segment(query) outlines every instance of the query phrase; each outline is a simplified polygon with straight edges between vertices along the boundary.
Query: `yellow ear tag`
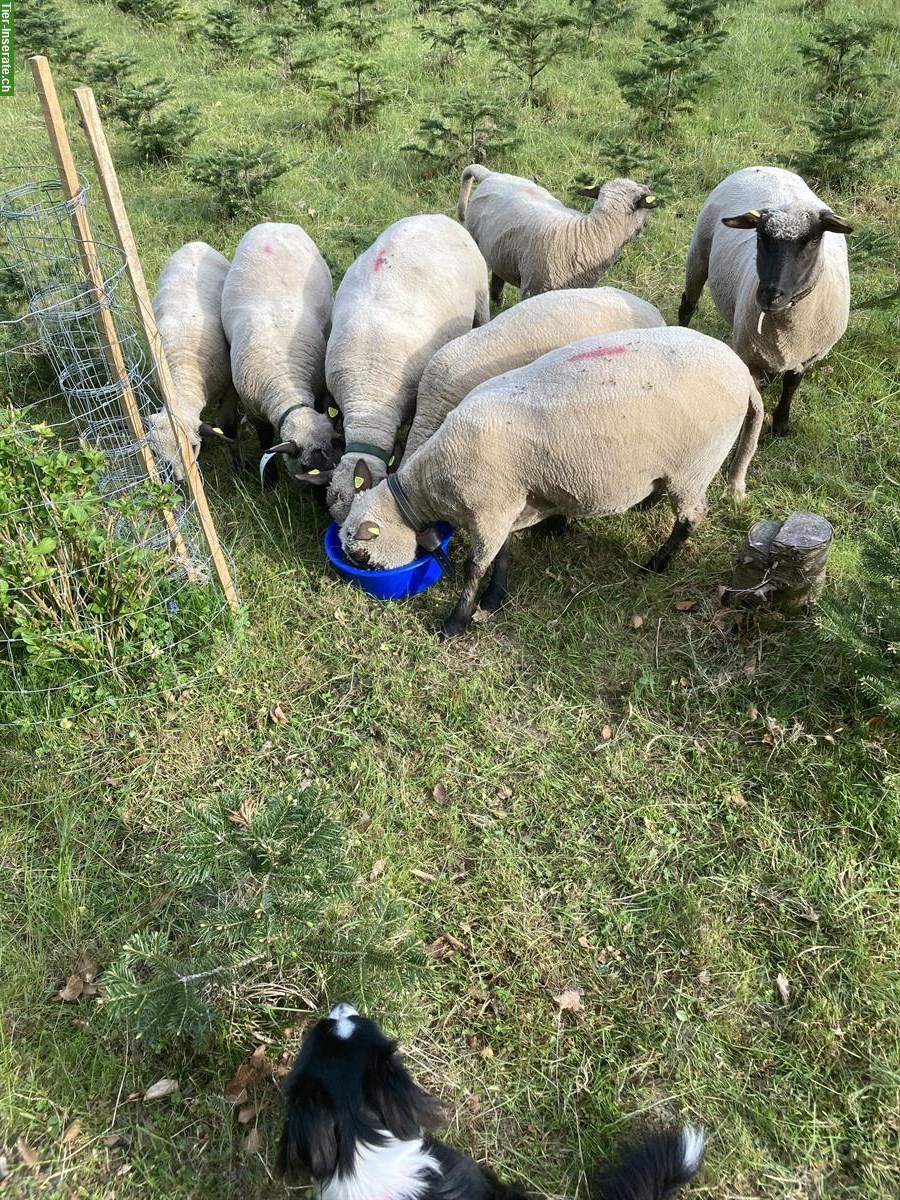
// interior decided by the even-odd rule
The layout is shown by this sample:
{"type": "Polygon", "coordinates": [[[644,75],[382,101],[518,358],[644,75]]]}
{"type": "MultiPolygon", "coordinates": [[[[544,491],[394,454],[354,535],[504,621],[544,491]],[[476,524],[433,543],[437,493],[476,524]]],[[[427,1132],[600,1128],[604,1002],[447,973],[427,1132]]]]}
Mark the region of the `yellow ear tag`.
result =
{"type": "Polygon", "coordinates": [[[359,476],[354,476],[354,487],[358,490],[362,488],[365,482],[363,478],[359,476]]]}
{"type": "Polygon", "coordinates": [[[653,194],[648,194],[645,198],[645,203],[650,204],[656,202],[657,198],[653,194]]]}
{"type": "Polygon", "coordinates": [[[218,435],[223,436],[224,436],[223,431],[220,427],[213,427],[213,432],[218,435]]]}
{"type": "Polygon", "coordinates": [[[389,467],[393,466],[393,465],[395,461],[395,456],[392,455],[388,460],[387,465],[389,467]]]}
{"type": "Polygon", "coordinates": [[[758,210],[752,209],[754,210],[749,210],[748,215],[758,219],[761,215],[758,210]]]}
{"type": "Polygon", "coordinates": [[[380,534],[380,529],[376,527],[371,526],[368,531],[373,537],[378,537],[380,534]]]}
{"type": "Polygon", "coordinates": [[[339,410],[335,407],[329,407],[327,411],[329,417],[333,419],[338,416],[339,410]]]}
{"type": "Polygon", "coordinates": [[[321,472],[320,471],[319,469],[310,469],[307,473],[308,475],[313,476],[317,475],[321,472]]]}

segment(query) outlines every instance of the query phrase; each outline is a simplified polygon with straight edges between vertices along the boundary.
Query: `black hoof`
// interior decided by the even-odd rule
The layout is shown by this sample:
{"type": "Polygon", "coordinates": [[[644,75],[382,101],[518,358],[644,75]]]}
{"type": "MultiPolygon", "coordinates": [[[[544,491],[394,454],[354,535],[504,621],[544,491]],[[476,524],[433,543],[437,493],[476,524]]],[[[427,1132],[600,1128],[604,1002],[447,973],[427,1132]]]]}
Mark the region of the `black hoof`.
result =
{"type": "Polygon", "coordinates": [[[773,422],[772,431],[772,436],[779,438],[784,437],[789,435],[789,426],[787,423],[777,422],[778,423],[773,422]]]}
{"type": "Polygon", "coordinates": [[[657,552],[645,563],[639,569],[641,573],[661,573],[668,569],[671,562],[671,555],[657,552]]]}
{"type": "Polygon", "coordinates": [[[478,604],[478,608],[487,618],[498,611],[503,605],[507,596],[507,592],[499,590],[493,593],[489,591],[481,598],[478,604]]]}
{"type": "Polygon", "coordinates": [[[439,631],[439,637],[445,641],[460,636],[465,633],[468,626],[468,622],[464,623],[448,619],[442,626],[439,631]]]}

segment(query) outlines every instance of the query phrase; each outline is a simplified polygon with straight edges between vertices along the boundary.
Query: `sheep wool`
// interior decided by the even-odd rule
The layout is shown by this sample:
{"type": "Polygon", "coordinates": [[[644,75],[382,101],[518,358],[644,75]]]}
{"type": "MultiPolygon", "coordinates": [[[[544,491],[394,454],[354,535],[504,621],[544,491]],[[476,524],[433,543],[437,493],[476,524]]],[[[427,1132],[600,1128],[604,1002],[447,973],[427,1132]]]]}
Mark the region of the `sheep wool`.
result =
{"type": "Polygon", "coordinates": [[[343,520],[358,487],[356,465],[362,458],[367,475],[374,481],[384,478],[400,426],[411,412],[421,374],[433,354],[448,341],[490,319],[486,262],[469,234],[448,216],[428,214],[403,219],[387,228],[349,268],[337,291],[325,366],[328,389],[342,413],[347,450],[331,479],[327,501],[335,520],[343,520]]]}
{"type": "Polygon", "coordinates": [[[615,179],[585,193],[595,198],[593,209],[587,214],[566,207],[552,194],[528,179],[492,171],[476,163],[463,170],[457,215],[475,239],[492,273],[492,299],[501,301],[504,282],[521,288],[521,299],[552,290],[593,286],[604,272],[615,262],[625,245],[639,235],[656,200],[648,188],[627,179],[615,179]],[[473,182],[478,185],[472,196],[473,182]]]}
{"type": "Polygon", "coordinates": [[[773,432],[787,433],[790,401],[806,368],[829,352],[847,329],[850,303],[850,285],[845,234],[852,231],[798,175],[780,168],[756,166],[734,172],[712,191],[698,216],[687,260],[685,288],[679,312],[679,323],[689,323],[707,280],[716,308],[732,328],[732,347],[760,380],[765,373],[786,373],[780,403],[774,417],[773,432]]]}
{"type": "MultiPolygon", "coordinates": [[[[172,254],[163,266],[152,302],[152,309],[174,385],[175,405],[172,414],[186,435],[195,458],[201,446],[201,413],[206,406],[223,404],[216,423],[234,434],[237,419],[228,346],[221,321],[221,297],[229,265],[227,258],[208,244],[199,241],[186,244],[172,254]]],[[[159,461],[171,467],[177,480],[184,474],[176,439],[167,413],[161,410],[150,417],[148,423],[149,445],[159,461]]]]}
{"type": "Polygon", "coordinates": [[[438,429],[445,417],[478,385],[502,373],[527,364],[551,350],[577,340],[608,331],[632,328],[665,326],[661,313],[651,304],[617,288],[598,287],[545,293],[525,300],[503,312],[486,325],[454,339],[433,356],[420,379],[413,422],[407,438],[405,454],[411,454],[438,429]]]}
{"type": "Polygon", "coordinates": [[[356,497],[339,535],[349,558],[379,568],[398,566],[414,558],[418,535],[427,524],[442,519],[469,532],[470,549],[461,596],[444,629],[448,635],[462,632],[471,618],[480,581],[493,562],[494,575],[480,606],[490,613],[504,598],[510,534],[555,514],[582,516],[607,514],[647,505],[667,493],[677,518],[672,534],[647,565],[661,571],[706,513],[706,491],[736,440],[740,440],[727,476],[735,496],[744,496],[746,470],[756,448],[764,410],[750,371],[727,345],[704,335],[684,329],[648,328],[607,333],[560,348],[476,387],[448,416],[437,432],[402,464],[395,478],[421,522],[418,531],[411,526],[386,483],[356,497]]]}
{"type": "Polygon", "coordinates": [[[299,225],[284,223],[261,223],[247,232],[237,246],[222,294],[222,323],[231,347],[231,364],[235,386],[259,435],[261,449],[267,450],[275,440],[293,445],[282,457],[290,474],[328,465],[332,455],[333,425],[327,414],[316,410],[316,403],[324,400],[324,356],[332,309],[332,282],[330,270],[314,242],[299,225]]]}

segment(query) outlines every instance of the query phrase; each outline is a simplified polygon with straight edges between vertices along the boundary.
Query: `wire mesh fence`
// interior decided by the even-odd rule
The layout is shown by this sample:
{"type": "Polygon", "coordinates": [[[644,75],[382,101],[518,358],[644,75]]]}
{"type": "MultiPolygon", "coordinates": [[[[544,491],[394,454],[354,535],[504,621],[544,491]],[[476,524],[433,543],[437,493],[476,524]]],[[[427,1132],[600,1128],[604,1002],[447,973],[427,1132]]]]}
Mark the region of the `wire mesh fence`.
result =
{"type": "Polygon", "coordinates": [[[150,478],[146,437],[135,434],[134,411],[143,426],[162,407],[124,273],[126,265],[118,248],[102,241],[80,244],[72,228],[72,211],[88,204],[86,182],[72,201],[66,199],[51,167],[37,173],[33,168],[6,168],[0,175],[0,471],[0,727],[58,719],[131,695],[186,686],[197,673],[196,650],[233,629],[227,603],[214,583],[209,556],[191,496],[178,486],[169,465],[161,460],[150,478]],[[122,358],[110,355],[109,320],[122,358]]]}

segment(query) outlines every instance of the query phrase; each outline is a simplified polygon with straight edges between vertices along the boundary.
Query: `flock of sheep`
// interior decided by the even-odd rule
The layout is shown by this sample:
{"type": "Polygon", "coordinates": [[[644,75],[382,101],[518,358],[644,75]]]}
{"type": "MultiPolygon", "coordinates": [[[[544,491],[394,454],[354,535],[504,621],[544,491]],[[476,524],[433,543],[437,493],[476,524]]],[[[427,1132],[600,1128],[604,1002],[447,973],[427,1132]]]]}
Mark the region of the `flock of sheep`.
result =
{"type": "MultiPolygon", "coordinates": [[[[189,243],[170,257],[161,274],[153,307],[178,394],[177,420],[197,453],[204,435],[224,438],[235,448],[240,406],[257,431],[261,451],[278,455],[298,484],[326,488],[346,556],[373,570],[403,565],[436,542],[432,524],[441,519],[467,531],[471,543],[460,597],[443,628],[448,637],[466,629],[477,606],[492,613],[506,596],[511,535],[552,517],[599,515],[649,506],[667,495],[677,516],[672,533],[646,566],[661,571],[704,515],[706,491],[736,441],[728,482],[740,497],[764,418],[759,388],[772,373],[785,373],[772,432],[787,433],[790,401],[807,366],[825,355],[845,331],[850,310],[845,223],[792,172],[762,166],[736,171],[713,190],[699,215],[690,249],[678,322],[687,326],[707,279],[717,309],[732,327],[732,346],[689,329],[668,327],[654,306],[621,290],[593,285],[641,230],[656,201],[647,188],[620,178],[588,192],[596,201],[588,214],[569,209],[534,182],[471,164],[463,171],[457,222],[444,215],[418,215],[397,221],[351,264],[334,296],[328,264],[302,228],[292,224],[261,223],[242,237],[231,262],[205,243],[189,243]],[[491,320],[489,302],[501,302],[505,283],[521,288],[521,301],[491,320]],[[215,425],[200,418],[207,405],[219,406],[215,425]],[[396,439],[412,416],[404,452],[396,439]],[[479,602],[479,587],[489,569],[492,576],[479,602]]],[[[150,419],[150,441],[156,455],[180,474],[177,447],[165,411],[150,419]]]]}

